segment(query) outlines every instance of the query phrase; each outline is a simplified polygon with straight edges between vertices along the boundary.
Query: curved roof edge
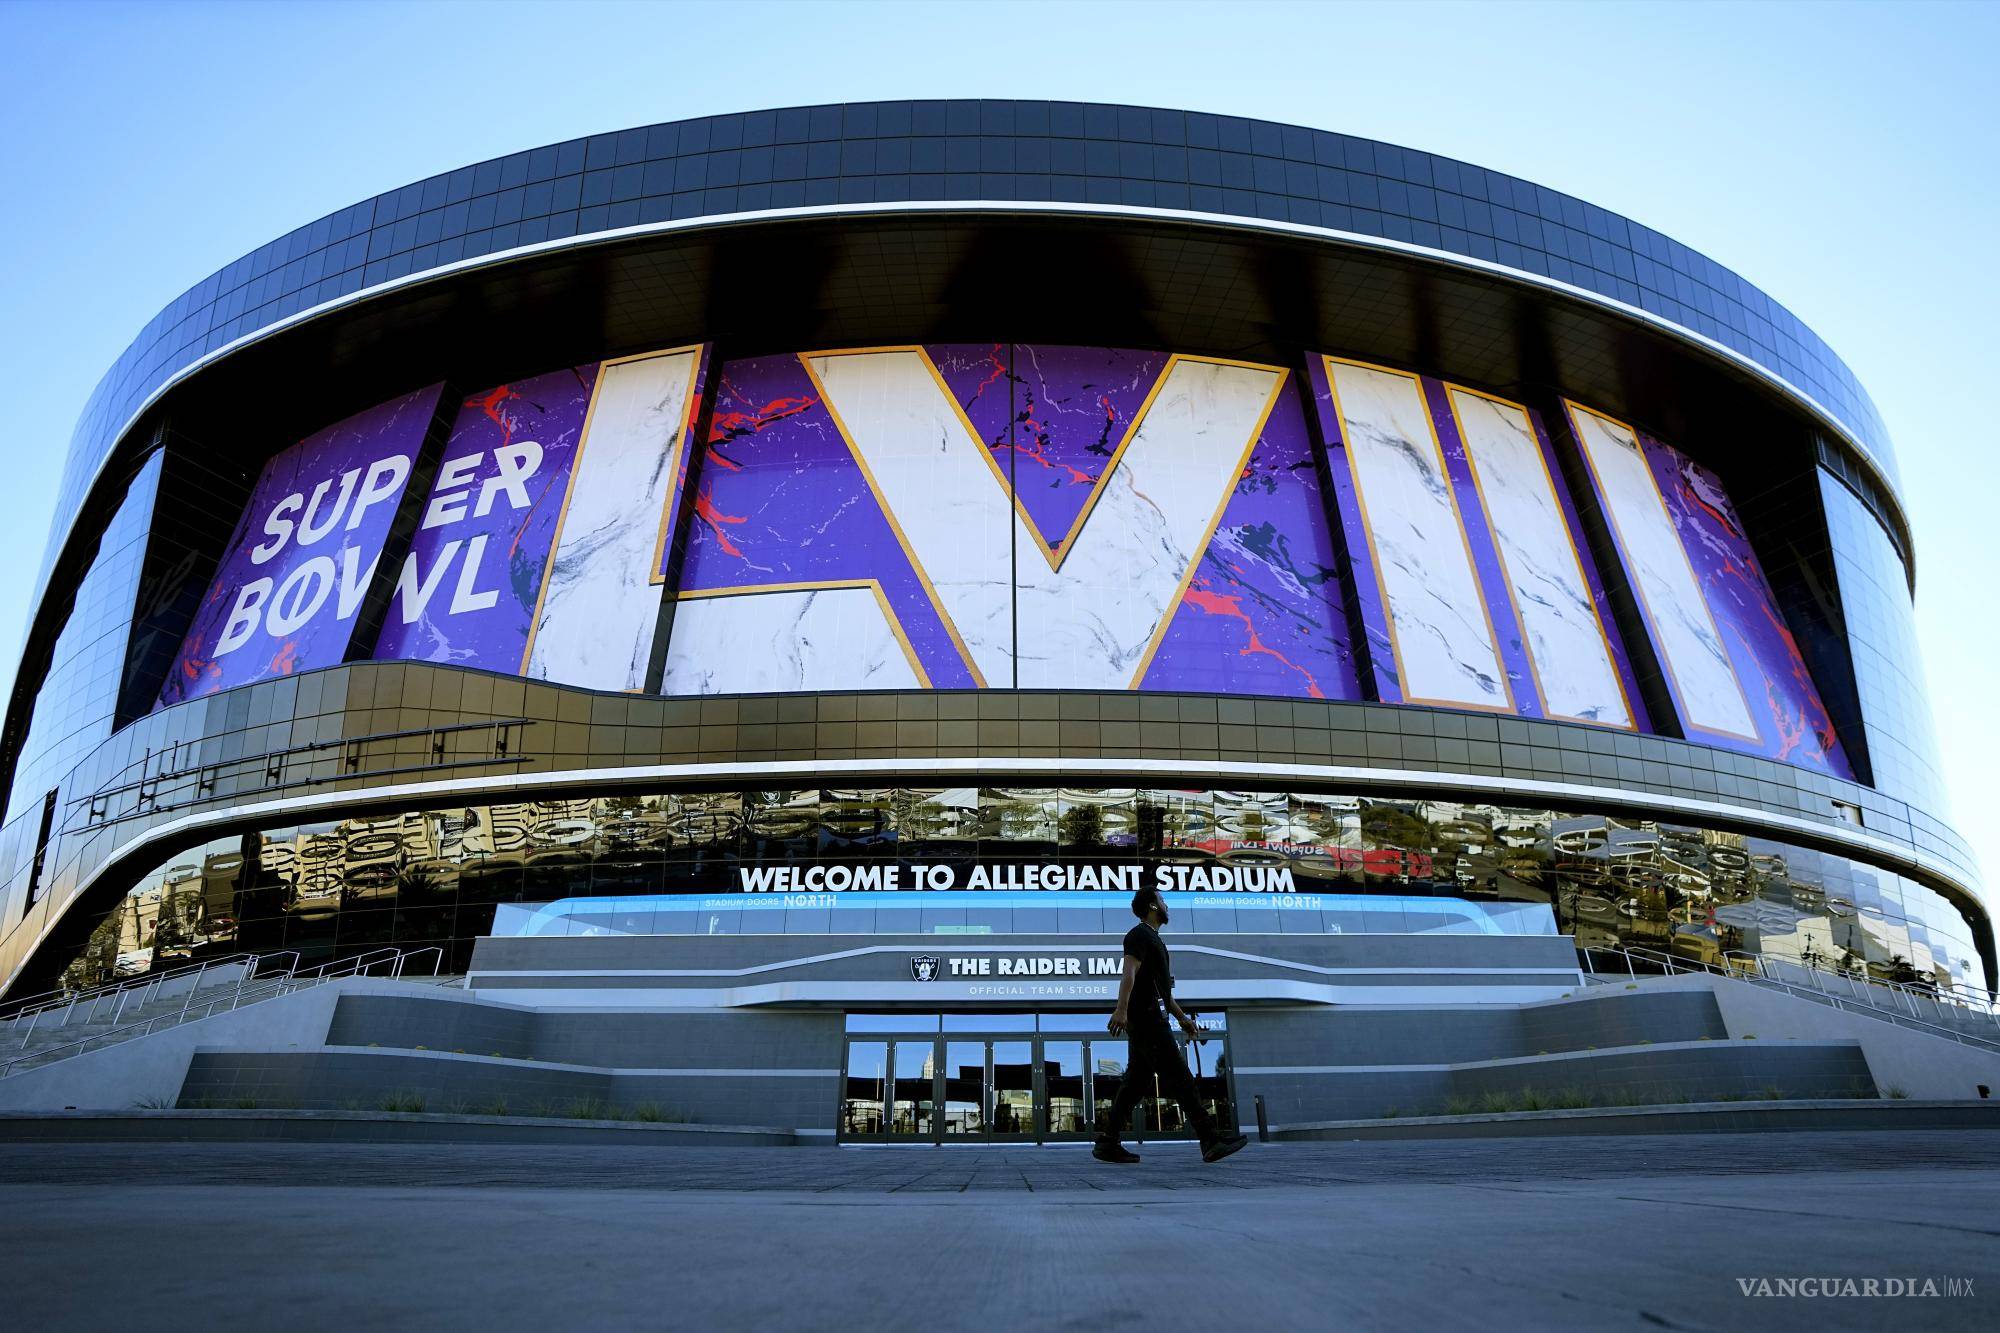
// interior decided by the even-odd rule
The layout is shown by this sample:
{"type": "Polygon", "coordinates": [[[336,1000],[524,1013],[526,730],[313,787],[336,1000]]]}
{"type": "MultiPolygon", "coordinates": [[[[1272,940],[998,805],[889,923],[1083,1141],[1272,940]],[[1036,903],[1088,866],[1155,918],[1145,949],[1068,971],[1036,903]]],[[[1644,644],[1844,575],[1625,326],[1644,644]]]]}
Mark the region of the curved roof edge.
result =
{"type": "Polygon", "coordinates": [[[193,285],[146,326],[95,387],[73,434],[43,576],[97,469],[139,410],[186,370],[254,332],[405,276],[517,251],[534,240],[624,234],[634,223],[695,220],[824,204],[1115,204],[1267,224],[1289,224],[1416,248],[1605,299],[1750,365],[1805,403],[1870,464],[1891,496],[1898,486],[1892,443],[1875,405],[1844,362],[1794,314],[1734,272],[1654,230],[1567,194],[1449,158],[1308,127],[1172,109],[1061,102],[989,100],[851,103],[735,113],[639,127],[521,151],[396,188],[295,229],[193,285]]]}

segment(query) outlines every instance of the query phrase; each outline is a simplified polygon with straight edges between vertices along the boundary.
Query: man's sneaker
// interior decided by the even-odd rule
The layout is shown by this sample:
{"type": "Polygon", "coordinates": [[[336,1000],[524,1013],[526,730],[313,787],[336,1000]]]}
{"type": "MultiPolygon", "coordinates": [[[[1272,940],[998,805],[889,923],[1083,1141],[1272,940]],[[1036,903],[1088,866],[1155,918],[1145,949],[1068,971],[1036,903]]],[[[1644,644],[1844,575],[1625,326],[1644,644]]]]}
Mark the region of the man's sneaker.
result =
{"type": "Polygon", "coordinates": [[[1227,1137],[1213,1140],[1203,1146],[1202,1155],[1204,1162],[1211,1163],[1220,1161],[1247,1146],[1248,1139],[1240,1133],[1227,1137]]]}
{"type": "Polygon", "coordinates": [[[1093,1157],[1101,1161],[1119,1164],[1134,1164],[1141,1160],[1139,1156],[1129,1151],[1120,1143],[1114,1140],[1110,1141],[1101,1140],[1095,1143],[1092,1153],[1093,1157]]]}

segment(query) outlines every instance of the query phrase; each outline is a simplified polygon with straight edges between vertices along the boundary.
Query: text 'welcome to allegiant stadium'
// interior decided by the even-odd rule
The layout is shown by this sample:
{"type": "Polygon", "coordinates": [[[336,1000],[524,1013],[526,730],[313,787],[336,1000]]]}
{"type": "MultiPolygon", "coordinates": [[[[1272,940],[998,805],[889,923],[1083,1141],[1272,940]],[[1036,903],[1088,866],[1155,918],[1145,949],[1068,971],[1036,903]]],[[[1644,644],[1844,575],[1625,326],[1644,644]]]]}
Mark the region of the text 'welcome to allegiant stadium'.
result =
{"type": "Polygon", "coordinates": [[[1137,891],[1146,881],[1150,869],[1152,886],[1165,891],[1203,891],[1296,892],[1292,870],[1285,866],[1136,865],[1046,864],[964,865],[879,863],[742,868],[737,871],[742,892],[813,892],[943,890],[1137,891]]]}

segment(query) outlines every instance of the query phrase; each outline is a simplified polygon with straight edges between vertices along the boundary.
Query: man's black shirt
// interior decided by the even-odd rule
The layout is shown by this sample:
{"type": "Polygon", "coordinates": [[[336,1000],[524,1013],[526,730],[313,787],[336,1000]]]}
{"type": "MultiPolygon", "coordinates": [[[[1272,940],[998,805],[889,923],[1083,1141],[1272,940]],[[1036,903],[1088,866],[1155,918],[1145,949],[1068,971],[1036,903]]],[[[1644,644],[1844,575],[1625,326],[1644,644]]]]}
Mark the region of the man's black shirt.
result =
{"type": "Polygon", "coordinates": [[[1167,949],[1156,930],[1142,922],[1133,927],[1124,938],[1123,953],[1137,961],[1139,966],[1129,1010],[1129,1019],[1133,1027],[1169,1031],[1163,1006],[1171,996],[1173,985],[1167,949]]]}

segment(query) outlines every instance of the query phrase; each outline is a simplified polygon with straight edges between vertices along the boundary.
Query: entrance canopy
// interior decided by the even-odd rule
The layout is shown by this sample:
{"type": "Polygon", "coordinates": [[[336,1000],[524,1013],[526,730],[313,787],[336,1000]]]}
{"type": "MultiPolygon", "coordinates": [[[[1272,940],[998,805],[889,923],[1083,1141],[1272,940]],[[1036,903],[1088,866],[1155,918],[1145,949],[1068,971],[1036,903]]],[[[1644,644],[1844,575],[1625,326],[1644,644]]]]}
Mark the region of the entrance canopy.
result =
{"type": "MultiPolygon", "coordinates": [[[[852,893],[740,893],[568,898],[545,903],[500,904],[491,935],[500,938],[684,935],[1015,935],[1122,935],[1130,926],[1129,893],[1098,891],[905,891],[852,893]]],[[[1558,930],[1548,903],[1475,902],[1456,898],[1307,893],[1179,892],[1162,893],[1179,931],[1202,934],[1429,935],[1555,936],[1558,930]]]]}

